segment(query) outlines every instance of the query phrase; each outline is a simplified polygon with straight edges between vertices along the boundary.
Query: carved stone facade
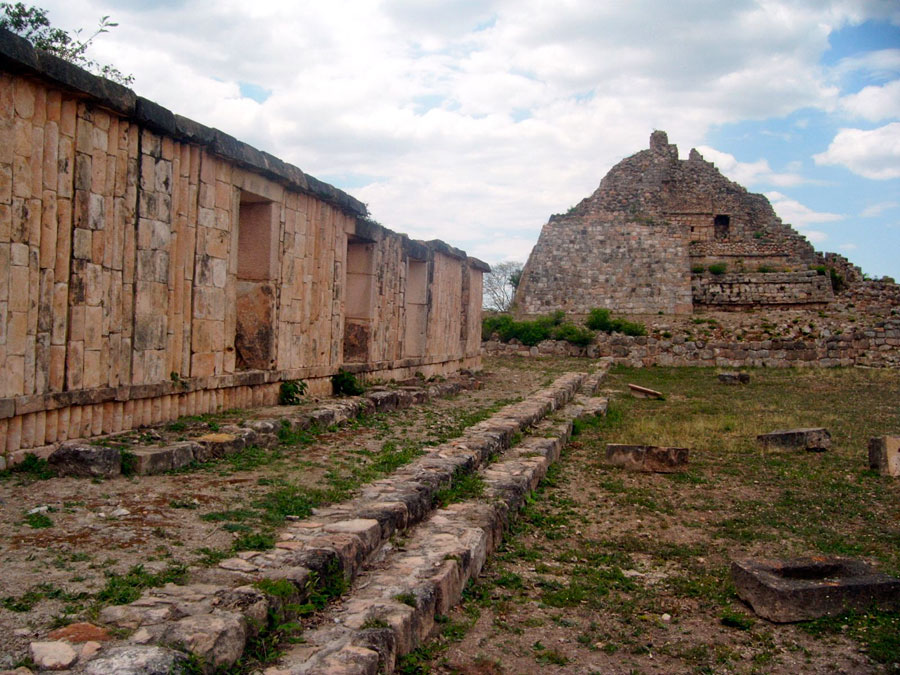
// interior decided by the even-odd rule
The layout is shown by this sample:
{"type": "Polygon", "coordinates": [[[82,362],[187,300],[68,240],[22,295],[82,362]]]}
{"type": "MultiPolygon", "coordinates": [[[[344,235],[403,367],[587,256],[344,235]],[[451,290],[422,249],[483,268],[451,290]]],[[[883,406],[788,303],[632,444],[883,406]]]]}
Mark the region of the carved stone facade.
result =
{"type": "Polygon", "coordinates": [[[666,133],[658,130],[652,134],[649,148],[619,162],[604,178],[596,191],[566,214],[550,216],[524,269],[516,297],[516,309],[525,316],[559,310],[581,315],[598,306],[628,313],[690,313],[696,303],[738,307],[745,305],[815,305],[829,302],[834,297],[829,283],[808,277],[807,269],[820,261],[810,244],[789,226],[782,223],[764,196],[752,193],[726,178],[694,149],[687,160],[679,160],[676,146],[668,144],[666,133]],[[712,277],[707,270],[711,264],[719,274],[712,277]]]}
{"type": "Polygon", "coordinates": [[[21,458],[25,449],[49,450],[59,441],[125,430],[190,414],[275,403],[283,380],[305,379],[313,393],[331,392],[329,378],[340,368],[382,378],[445,373],[479,363],[481,284],[486,265],[443,243],[413,241],[368,220],[364,204],[266,153],[169,111],[127,89],[32,49],[26,41],[0,30],[0,465],[21,458]]]}

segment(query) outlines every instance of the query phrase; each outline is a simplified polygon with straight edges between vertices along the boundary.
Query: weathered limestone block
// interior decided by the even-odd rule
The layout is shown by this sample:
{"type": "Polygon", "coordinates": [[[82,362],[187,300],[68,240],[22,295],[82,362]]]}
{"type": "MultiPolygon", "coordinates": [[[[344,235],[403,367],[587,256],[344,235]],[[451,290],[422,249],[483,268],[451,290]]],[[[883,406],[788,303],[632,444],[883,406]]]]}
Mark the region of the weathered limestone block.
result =
{"type": "Polygon", "coordinates": [[[89,445],[79,441],[69,441],[61,444],[48,458],[48,462],[57,468],[62,475],[68,475],[88,477],[110,477],[120,475],[121,471],[121,452],[116,448],[89,445]]]}
{"type": "Polygon", "coordinates": [[[135,473],[139,475],[153,475],[180,468],[189,464],[194,460],[197,453],[202,450],[202,446],[198,443],[191,441],[185,441],[162,447],[136,448],[132,450],[135,460],[135,473]]]}
{"type": "Polygon", "coordinates": [[[808,451],[821,452],[831,448],[831,435],[825,428],[804,428],[798,429],[776,431],[758,435],[757,439],[764,450],[791,450],[800,449],[808,451]]]}
{"type": "Polygon", "coordinates": [[[218,668],[230,666],[242,655],[247,636],[247,622],[241,614],[234,612],[216,611],[210,614],[201,614],[186,617],[167,626],[163,638],[164,643],[181,645],[188,651],[201,659],[207,672],[211,672],[218,668]]]}
{"type": "Polygon", "coordinates": [[[689,450],[685,448],[641,445],[607,444],[606,458],[611,464],[636,471],[664,473],[672,473],[685,470],[688,460],[689,450]]]}
{"type": "Polygon", "coordinates": [[[119,675],[167,675],[177,671],[177,666],[187,660],[184,654],[175,650],[156,646],[146,646],[129,645],[110,648],[86,664],[84,671],[85,675],[108,675],[112,673],[119,675]]]}
{"type": "Polygon", "coordinates": [[[743,384],[748,384],[750,381],[750,377],[749,373],[741,372],[723,372],[718,374],[718,380],[723,383],[732,385],[743,384]]]}
{"type": "Polygon", "coordinates": [[[40,642],[33,642],[29,645],[31,657],[37,667],[43,670],[66,670],[76,662],[78,654],[72,646],[63,641],[42,641],[40,642]]]}
{"type": "Polygon", "coordinates": [[[809,620],[825,616],[834,616],[849,610],[863,611],[875,606],[887,610],[900,610],[900,580],[877,572],[864,562],[848,558],[830,557],[816,557],[781,560],[740,559],[732,562],[731,574],[739,597],[750,605],[757,614],[773,622],[789,622],[809,620]]]}
{"type": "Polygon", "coordinates": [[[882,475],[900,477],[900,435],[889,435],[870,439],[868,446],[869,464],[870,468],[877,471],[882,475]]]}

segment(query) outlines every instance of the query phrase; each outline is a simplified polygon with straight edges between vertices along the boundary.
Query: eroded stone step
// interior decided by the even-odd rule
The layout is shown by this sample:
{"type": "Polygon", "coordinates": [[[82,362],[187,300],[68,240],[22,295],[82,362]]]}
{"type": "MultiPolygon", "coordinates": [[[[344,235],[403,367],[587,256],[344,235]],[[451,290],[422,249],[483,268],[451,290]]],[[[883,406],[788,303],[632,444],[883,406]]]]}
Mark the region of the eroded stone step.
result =
{"type": "MultiPolygon", "coordinates": [[[[317,511],[311,519],[289,523],[273,551],[245,552],[222,562],[213,570],[194,571],[191,584],[149,590],[130,605],[107,607],[100,613],[100,622],[131,631],[129,657],[161,659],[167,653],[174,663],[183,657],[161,645],[179,645],[194,656],[207,672],[233,664],[240,656],[247,640],[253,637],[271,613],[306,601],[311,590],[337,572],[348,582],[397,530],[404,530],[422,521],[433,511],[436,492],[461,472],[473,471],[510,446],[522,432],[571,402],[579,390],[596,391],[602,374],[569,373],[520,402],[507,406],[490,418],[469,428],[456,440],[437,446],[390,476],[364,487],[354,499],[317,511]],[[272,583],[278,583],[279,593],[271,593],[272,583]]],[[[95,670],[104,667],[105,652],[87,664],[95,670]]]]}
{"type": "Polygon", "coordinates": [[[267,675],[306,675],[316,673],[357,675],[393,671],[398,658],[412,650],[432,633],[436,615],[445,614],[460,600],[465,583],[478,575],[487,559],[500,543],[505,528],[524,503],[527,496],[538,484],[570,438],[573,420],[599,416],[606,413],[606,399],[586,399],[570,404],[560,420],[542,424],[526,439],[480,471],[487,488],[483,497],[436,510],[427,520],[408,532],[402,549],[393,551],[382,561],[360,575],[350,593],[323,617],[319,628],[304,634],[305,642],[293,648],[280,659],[279,663],[266,671],[267,675]]]}

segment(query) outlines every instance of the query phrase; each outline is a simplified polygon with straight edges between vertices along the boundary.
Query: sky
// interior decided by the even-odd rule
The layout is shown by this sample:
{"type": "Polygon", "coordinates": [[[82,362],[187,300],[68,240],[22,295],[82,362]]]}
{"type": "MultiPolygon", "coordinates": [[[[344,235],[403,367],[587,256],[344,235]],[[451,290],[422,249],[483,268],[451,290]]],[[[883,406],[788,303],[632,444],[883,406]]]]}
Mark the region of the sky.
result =
{"type": "Polygon", "coordinates": [[[525,261],[545,222],[592,193],[608,170],[621,159],[647,147],[652,130],[664,129],[684,159],[693,146],[730,178],[768,197],[779,216],[806,236],[816,249],[844,254],[871,276],[900,278],[900,1],[896,0],[336,0],[327,3],[284,0],[39,0],[55,26],[88,34],[104,14],[120,25],[93,41],[90,56],[134,75],[134,91],[173,110],[270,152],[367,203],[373,217],[387,227],[420,239],[439,238],[488,262],[525,261]]]}

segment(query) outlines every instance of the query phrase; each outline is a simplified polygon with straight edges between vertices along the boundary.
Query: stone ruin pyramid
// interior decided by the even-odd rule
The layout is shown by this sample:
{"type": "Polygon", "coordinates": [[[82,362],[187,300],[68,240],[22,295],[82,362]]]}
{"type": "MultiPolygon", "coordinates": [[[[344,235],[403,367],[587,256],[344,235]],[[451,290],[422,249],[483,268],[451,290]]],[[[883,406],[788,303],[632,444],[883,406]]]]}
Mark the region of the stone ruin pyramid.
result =
{"type": "Polygon", "coordinates": [[[679,160],[677,146],[669,144],[665,131],[653,131],[649,148],[620,161],[603,179],[595,192],[567,213],[551,216],[525,266],[515,299],[516,313],[527,316],[561,310],[571,314],[585,314],[595,306],[629,314],[690,314],[696,309],[746,309],[752,307],[822,307],[834,299],[830,278],[810,268],[827,262],[802,235],[778,218],[767,199],[725,178],[693,148],[688,160],[679,160]]]}

